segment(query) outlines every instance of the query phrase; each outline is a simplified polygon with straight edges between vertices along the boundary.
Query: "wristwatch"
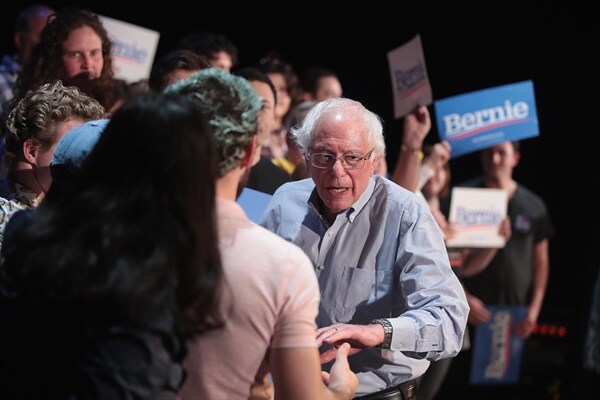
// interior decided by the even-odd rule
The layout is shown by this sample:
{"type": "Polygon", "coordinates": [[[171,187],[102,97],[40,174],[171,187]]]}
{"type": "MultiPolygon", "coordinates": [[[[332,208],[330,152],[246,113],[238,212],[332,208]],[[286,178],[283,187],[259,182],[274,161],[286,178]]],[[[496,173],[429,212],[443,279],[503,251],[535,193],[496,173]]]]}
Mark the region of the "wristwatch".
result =
{"type": "Polygon", "coordinates": [[[383,342],[377,347],[384,349],[390,349],[391,345],[392,338],[393,328],[392,324],[386,319],[375,319],[370,322],[370,324],[381,324],[384,330],[384,337],[383,342]]]}

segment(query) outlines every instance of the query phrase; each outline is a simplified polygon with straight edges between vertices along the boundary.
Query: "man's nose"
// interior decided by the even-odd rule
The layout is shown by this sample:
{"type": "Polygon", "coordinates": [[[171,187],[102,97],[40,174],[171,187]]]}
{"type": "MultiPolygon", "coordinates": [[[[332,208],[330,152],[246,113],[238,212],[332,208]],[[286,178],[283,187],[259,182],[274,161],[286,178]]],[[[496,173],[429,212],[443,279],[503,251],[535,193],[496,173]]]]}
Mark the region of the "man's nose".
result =
{"type": "Polygon", "coordinates": [[[342,176],[346,174],[346,168],[345,168],[343,163],[342,158],[336,158],[333,165],[332,165],[330,169],[336,176],[342,176]]]}
{"type": "Polygon", "coordinates": [[[81,67],[86,70],[90,68],[92,64],[92,59],[91,55],[87,54],[85,54],[82,56],[82,60],[81,67]]]}

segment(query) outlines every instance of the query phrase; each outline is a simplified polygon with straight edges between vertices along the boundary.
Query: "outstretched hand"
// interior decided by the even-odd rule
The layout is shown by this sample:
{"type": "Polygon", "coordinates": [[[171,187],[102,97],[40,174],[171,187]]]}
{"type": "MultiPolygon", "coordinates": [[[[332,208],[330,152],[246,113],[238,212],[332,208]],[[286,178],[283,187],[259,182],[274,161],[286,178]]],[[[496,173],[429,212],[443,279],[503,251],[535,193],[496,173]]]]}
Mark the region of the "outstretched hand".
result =
{"type": "Polygon", "coordinates": [[[349,397],[353,396],[358,386],[358,378],[351,370],[348,362],[348,358],[351,347],[348,343],[343,343],[337,350],[335,361],[329,373],[325,371],[322,372],[323,382],[332,390],[338,392],[346,391],[350,390],[349,397]]]}

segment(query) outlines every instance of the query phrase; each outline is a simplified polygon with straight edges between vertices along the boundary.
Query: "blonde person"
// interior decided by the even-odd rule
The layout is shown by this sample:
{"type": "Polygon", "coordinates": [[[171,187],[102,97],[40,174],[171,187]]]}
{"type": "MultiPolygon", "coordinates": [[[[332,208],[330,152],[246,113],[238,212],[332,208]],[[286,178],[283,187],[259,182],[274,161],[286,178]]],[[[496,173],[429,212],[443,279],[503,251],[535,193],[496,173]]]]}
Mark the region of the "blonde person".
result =
{"type": "Polygon", "coordinates": [[[5,142],[4,166],[6,170],[6,178],[3,197],[0,201],[1,216],[0,223],[0,245],[5,224],[13,213],[18,209],[37,207],[49,189],[52,181],[49,168],[51,158],[58,142],[69,130],[87,121],[104,118],[105,110],[98,101],[86,95],[76,87],[64,86],[60,80],[42,85],[38,89],[29,91],[15,106],[8,115],[5,142]]]}

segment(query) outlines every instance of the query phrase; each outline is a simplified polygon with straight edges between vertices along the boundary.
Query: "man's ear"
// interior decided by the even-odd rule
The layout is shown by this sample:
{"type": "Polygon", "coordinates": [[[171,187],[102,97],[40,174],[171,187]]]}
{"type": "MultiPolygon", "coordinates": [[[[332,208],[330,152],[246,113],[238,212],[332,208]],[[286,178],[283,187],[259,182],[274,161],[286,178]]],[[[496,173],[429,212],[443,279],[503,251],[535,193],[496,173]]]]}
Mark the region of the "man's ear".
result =
{"type": "Polygon", "coordinates": [[[246,145],[244,149],[245,151],[245,155],[241,162],[241,166],[246,168],[250,168],[256,164],[260,158],[260,153],[257,157],[258,147],[258,138],[255,134],[250,141],[246,145]]]}
{"type": "Polygon", "coordinates": [[[515,151],[513,157],[513,167],[516,167],[519,163],[521,159],[521,155],[520,151],[515,151]]]}
{"type": "Polygon", "coordinates": [[[37,159],[39,152],[39,145],[32,139],[28,139],[23,142],[22,147],[22,152],[25,160],[33,165],[37,165],[37,159]]]}

